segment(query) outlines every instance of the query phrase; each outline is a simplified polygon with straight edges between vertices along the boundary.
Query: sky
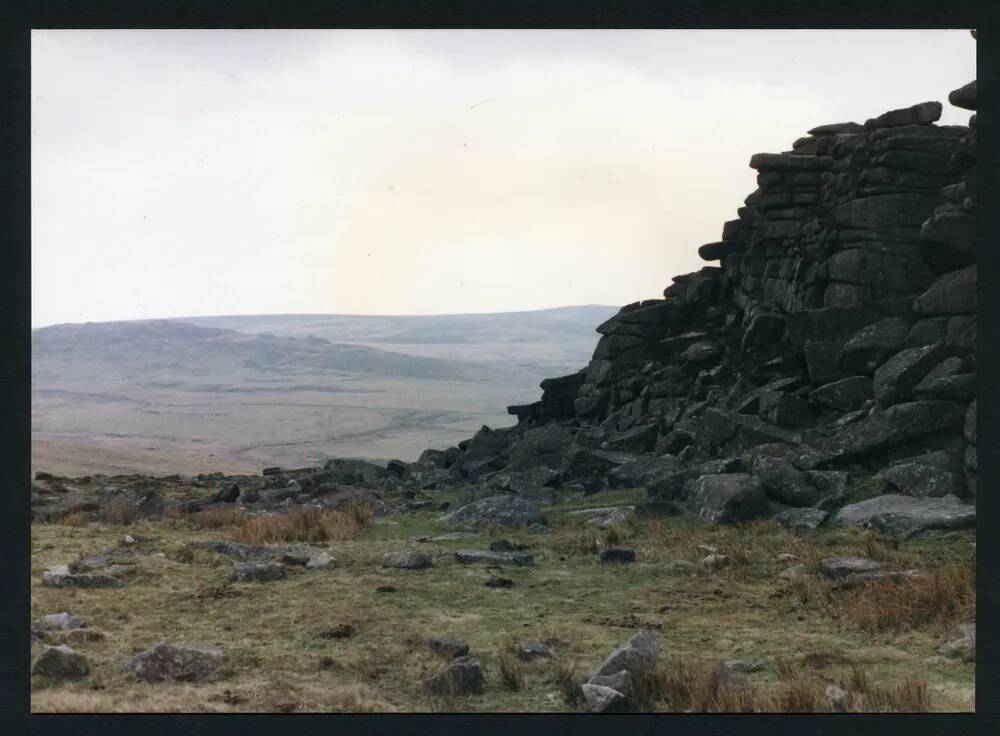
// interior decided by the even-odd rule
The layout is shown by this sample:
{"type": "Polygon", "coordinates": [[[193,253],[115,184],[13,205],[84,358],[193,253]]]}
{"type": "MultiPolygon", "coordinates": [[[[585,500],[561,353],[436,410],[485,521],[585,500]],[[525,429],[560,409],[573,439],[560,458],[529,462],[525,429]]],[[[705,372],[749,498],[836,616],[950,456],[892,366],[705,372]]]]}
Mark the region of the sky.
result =
{"type": "Polygon", "coordinates": [[[696,248],[716,239],[756,184],[748,162],[752,153],[783,151],[814,125],[871,118],[887,110],[934,99],[946,103],[941,124],[967,124],[968,113],[946,105],[947,93],[974,78],[976,45],[967,30],[839,31],[705,31],[49,30],[32,32],[32,324],[213,315],[286,313],[423,314],[512,311],[582,304],[620,305],[661,295],[673,276],[703,267],[696,248]]]}

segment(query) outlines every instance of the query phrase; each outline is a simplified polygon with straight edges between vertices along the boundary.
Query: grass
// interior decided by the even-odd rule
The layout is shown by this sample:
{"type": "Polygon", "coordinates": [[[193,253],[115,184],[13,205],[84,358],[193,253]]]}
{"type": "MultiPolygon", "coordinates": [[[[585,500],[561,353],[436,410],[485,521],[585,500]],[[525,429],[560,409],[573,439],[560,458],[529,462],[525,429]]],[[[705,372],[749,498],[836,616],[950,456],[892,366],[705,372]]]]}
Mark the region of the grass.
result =
{"type": "Polygon", "coordinates": [[[555,527],[549,534],[507,529],[506,538],[529,545],[536,566],[495,570],[457,564],[451,553],[460,547],[488,548],[491,536],[436,543],[414,540],[448,531],[431,512],[372,519],[363,511],[318,512],[244,529],[257,517],[135,521],[128,531],[154,538],[136,558],[136,571],[124,589],[54,589],[39,585],[44,568],[118,546],[124,531],[118,526],[32,525],[32,617],[63,610],[86,617],[106,638],[77,645],[92,661],[92,675],[74,683],[33,679],[33,711],[208,712],[272,712],[473,711],[508,712],[580,710],[580,686],[614,647],[642,626],[658,634],[663,652],[658,670],[636,684],[642,710],[762,711],[825,708],[825,686],[835,683],[851,694],[850,710],[972,710],[975,664],[939,657],[935,651],[947,636],[940,628],[972,611],[973,533],[955,532],[896,544],[856,529],[829,529],[811,537],[798,536],[767,522],[736,528],[703,528],[681,518],[636,521],[614,527],[617,543],[638,550],[632,565],[603,565],[595,552],[608,545],[608,530],[588,527],[564,513],[578,505],[605,506],[608,498],[578,498],[543,510],[555,527]],[[776,577],[786,566],[777,556],[789,552],[813,570],[822,557],[863,555],[877,545],[898,569],[920,568],[927,581],[866,591],[899,604],[891,616],[903,625],[862,625],[862,589],[842,590],[822,579],[786,580],[776,577]],[[261,585],[227,583],[232,562],[205,549],[181,555],[191,542],[228,538],[264,542],[309,541],[321,534],[337,565],[319,572],[290,567],[287,579],[261,585]],[[162,639],[224,650],[226,675],[219,682],[200,685],[139,683],[121,670],[125,659],[162,639]],[[430,636],[464,638],[487,673],[482,696],[432,698],[422,691],[421,680],[445,665],[425,644],[430,636]],[[740,689],[725,688],[713,667],[727,659],[758,660],[764,667],[740,689]],[[381,555],[403,547],[431,554],[435,566],[419,572],[382,568],[381,555]],[[523,663],[512,655],[510,642],[530,638],[548,642],[559,657],[523,663]],[[730,567],[707,571],[699,564],[707,544],[732,557],[730,567]],[[354,637],[325,639],[317,633],[345,622],[355,625],[354,637]],[[483,583],[499,574],[514,581],[513,588],[488,588],[483,583]],[[395,593],[376,593],[384,584],[397,588],[395,593]]]}
{"type": "Polygon", "coordinates": [[[285,542],[305,542],[310,543],[334,541],[344,541],[357,537],[363,528],[372,521],[371,507],[366,504],[350,504],[342,510],[325,510],[313,507],[309,507],[271,516],[244,516],[233,534],[235,541],[251,544],[267,544],[285,542]]]}

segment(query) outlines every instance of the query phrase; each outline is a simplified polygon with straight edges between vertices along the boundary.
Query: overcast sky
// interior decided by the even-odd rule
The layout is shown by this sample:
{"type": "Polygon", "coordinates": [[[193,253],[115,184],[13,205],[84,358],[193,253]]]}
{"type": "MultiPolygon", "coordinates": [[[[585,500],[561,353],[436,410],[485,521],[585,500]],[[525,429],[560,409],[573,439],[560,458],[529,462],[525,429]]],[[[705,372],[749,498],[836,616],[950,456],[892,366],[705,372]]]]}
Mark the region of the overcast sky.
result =
{"type": "MultiPolygon", "coordinates": [[[[700,268],[697,246],[714,240],[756,184],[747,163],[754,152],[783,150],[813,125],[869,118],[887,110],[931,99],[946,102],[947,92],[975,78],[975,43],[965,31],[34,31],[32,35],[32,324],[219,314],[302,313],[412,314],[506,311],[590,303],[618,305],[660,295],[672,276],[700,268]]],[[[943,123],[966,124],[969,113],[945,105],[943,123]]]]}

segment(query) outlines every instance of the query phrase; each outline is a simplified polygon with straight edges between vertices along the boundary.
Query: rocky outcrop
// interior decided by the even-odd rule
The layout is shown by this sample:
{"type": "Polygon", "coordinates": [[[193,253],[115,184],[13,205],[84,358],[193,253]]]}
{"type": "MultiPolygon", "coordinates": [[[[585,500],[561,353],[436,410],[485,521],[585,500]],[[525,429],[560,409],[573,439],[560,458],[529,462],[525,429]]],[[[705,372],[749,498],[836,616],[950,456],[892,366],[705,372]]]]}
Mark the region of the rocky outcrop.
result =
{"type": "MultiPolygon", "coordinates": [[[[773,514],[793,529],[814,529],[844,504],[854,483],[872,478],[889,493],[923,501],[953,497],[958,519],[974,518],[977,464],[975,395],[976,367],[975,114],[968,126],[938,125],[942,104],[927,102],[875,116],[863,123],[840,123],[813,128],[787,151],[752,155],[758,187],[723,227],[721,239],[698,250],[712,264],[673,279],[661,298],[631,303],[596,328],[599,336],[591,361],[581,372],[544,381],[539,402],[508,408],[520,421],[510,430],[482,430],[466,443],[425,460],[448,463],[466,480],[502,488],[512,495],[530,497],[531,486],[512,484],[509,475],[545,468],[535,487],[593,492],[608,487],[645,487],[652,499],[677,504],[710,523],[734,523],[773,514]],[[926,459],[938,452],[956,460],[948,468],[930,467],[926,459]]],[[[884,522],[897,534],[934,525],[924,507],[884,522]]],[[[949,100],[969,110],[976,106],[975,84],[955,91],[949,100]]]]}

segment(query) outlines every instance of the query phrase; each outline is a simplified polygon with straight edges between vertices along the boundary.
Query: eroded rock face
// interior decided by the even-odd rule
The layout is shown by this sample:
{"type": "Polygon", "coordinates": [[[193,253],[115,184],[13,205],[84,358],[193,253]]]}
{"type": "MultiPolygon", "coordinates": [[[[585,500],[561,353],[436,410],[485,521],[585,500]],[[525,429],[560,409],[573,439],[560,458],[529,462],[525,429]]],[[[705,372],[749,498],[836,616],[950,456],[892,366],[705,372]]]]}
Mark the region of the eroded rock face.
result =
{"type": "Polygon", "coordinates": [[[204,650],[163,642],[159,642],[152,648],[135,656],[127,663],[126,668],[134,673],[139,679],[151,682],[170,680],[189,682],[202,682],[218,680],[221,675],[223,656],[219,650],[204,650]]]}

